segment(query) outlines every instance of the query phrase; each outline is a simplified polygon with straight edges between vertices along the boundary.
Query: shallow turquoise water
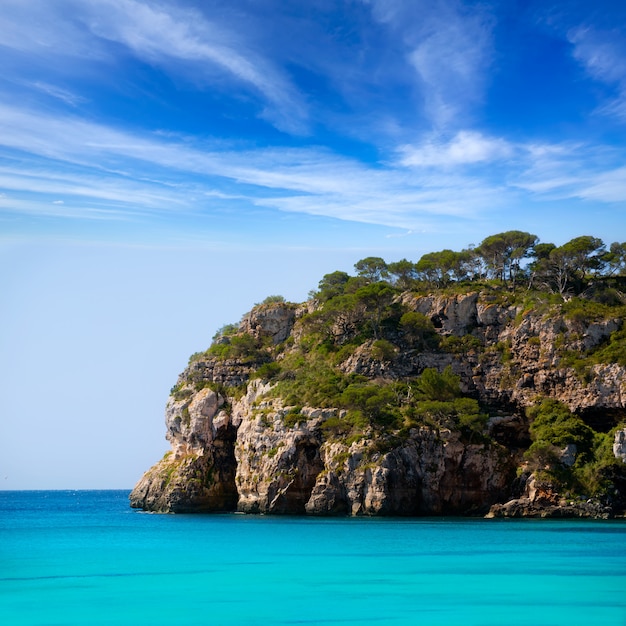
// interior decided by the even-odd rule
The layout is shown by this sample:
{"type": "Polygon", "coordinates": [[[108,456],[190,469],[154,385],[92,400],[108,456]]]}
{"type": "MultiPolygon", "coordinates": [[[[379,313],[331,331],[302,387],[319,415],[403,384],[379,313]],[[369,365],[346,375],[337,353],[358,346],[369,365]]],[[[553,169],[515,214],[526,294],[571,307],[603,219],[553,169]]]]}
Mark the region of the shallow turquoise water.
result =
{"type": "Polygon", "coordinates": [[[58,625],[133,624],[166,625],[295,624],[554,625],[626,625],[626,522],[474,520],[436,519],[323,519],[229,515],[153,515],[129,510],[126,492],[0,492],[0,625],[58,625]]]}

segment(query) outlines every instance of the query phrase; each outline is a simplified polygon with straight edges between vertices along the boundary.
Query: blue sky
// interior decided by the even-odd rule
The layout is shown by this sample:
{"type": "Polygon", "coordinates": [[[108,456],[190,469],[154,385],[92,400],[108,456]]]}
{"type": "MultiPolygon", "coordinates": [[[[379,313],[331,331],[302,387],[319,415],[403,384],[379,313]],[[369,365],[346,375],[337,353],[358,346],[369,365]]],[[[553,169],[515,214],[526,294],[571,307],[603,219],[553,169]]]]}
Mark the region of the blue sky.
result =
{"type": "Polygon", "coordinates": [[[373,254],[393,261],[445,248],[462,249],[502,230],[523,229],[557,245],[587,233],[609,242],[626,240],[626,3],[615,1],[487,1],[357,0],[281,1],[3,0],[0,22],[0,281],[4,300],[0,312],[0,418],[3,423],[0,458],[0,488],[129,487],[164,450],[162,411],[167,393],[190,353],[206,347],[217,327],[235,320],[270,293],[301,301],[326,272],[351,269],[356,260],[373,254]]]}

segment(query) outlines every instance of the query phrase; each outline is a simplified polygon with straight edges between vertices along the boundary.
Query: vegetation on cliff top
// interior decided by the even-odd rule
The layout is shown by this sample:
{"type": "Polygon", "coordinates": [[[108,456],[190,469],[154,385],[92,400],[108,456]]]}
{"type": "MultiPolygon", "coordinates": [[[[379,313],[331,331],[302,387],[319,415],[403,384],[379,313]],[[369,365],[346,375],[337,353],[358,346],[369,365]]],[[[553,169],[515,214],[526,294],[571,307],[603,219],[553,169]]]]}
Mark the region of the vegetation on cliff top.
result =
{"type": "MultiPolygon", "coordinates": [[[[483,300],[504,306],[519,306],[521,321],[525,311],[542,312],[550,316],[558,316],[582,324],[614,318],[621,320],[626,317],[626,243],[612,243],[608,249],[601,240],[591,236],[578,237],[559,247],[549,243],[540,243],[535,235],[519,231],[510,231],[487,237],[480,245],[457,252],[448,250],[425,254],[416,264],[405,259],[389,264],[379,257],[368,257],[355,263],[356,276],[339,270],[325,275],[310,296],[316,304],[315,310],[301,318],[305,335],[300,342],[334,357],[332,365],[336,366],[365,342],[372,339],[371,356],[381,361],[390,360],[400,350],[437,350],[460,353],[480,350],[484,347],[476,336],[469,333],[461,337],[437,333],[438,318],[430,318],[402,304],[400,294],[409,292],[416,296],[433,294],[448,295],[480,292],[483,300]]],[[[191,361],[205,356],[255,363],[274,360],[276,349],[267,337],[241,332],[237,324],[228,324],[217,332],[212,345],[207,352],[193,355],[191,361]]],[[[626,328],[615,332],[606,344],[568,354],[565,345],[562,354],[568,365],[581,372],[595,363],[618,363],[626,366],[626,328]]],[[[285,302],[281,296],[269,296],[259,307],[285,302]]],[[[266,373],[277,372],[268,365],[266,373]]]]}
{"type": "MultiPolygon", "coordinates": [[[[445,250],[425,254],[415,263],[404,259],[390,264],[378,257],[368,257],[355,263],[356,278],[339,271],[325,275],[312,296],[324,301],[344,293],[353,293],[363,284],[384,282],[402,290],[439,289],[456,284],[472,283],[479,286],[482,281],[493,281],[511,288],[536,289],[566,297],[581,294],[600,279],[606,289],[623,287],[626,268],[626,243],[614,242],[607,248],[602,240],[588,235],[577,237],[561,246],[550,243],[540,243],[536,235],[514,230],[487,237],[478,247],[471,246],[461,251],[445,250]]],[[[612,301],[620,295],[609,292],[598,297],[612,301]]]]}

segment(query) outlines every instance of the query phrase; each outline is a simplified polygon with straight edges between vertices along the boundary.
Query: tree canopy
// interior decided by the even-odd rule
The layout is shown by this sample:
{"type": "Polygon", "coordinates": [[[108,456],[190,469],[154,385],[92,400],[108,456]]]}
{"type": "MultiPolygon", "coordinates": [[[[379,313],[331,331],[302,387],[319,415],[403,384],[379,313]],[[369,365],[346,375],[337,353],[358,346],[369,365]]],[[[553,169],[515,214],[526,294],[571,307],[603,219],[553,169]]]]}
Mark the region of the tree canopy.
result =
{"type": "Polygon", "coordinates": [[[579,295],[594,281],[626,278],[626,242],[613,242],[609,247],[599,238],[589,235],[576,237],[560,246],[547,242],[541,242],[535,234],[517,230],[511,230],[486,237],[478,246],[470,246],[460,251],[449,249],[425,253],[415,262],[403,258],[399,261],[388,263],[381,257],[371,256],[355,262],[356,277],[341,271],[326,274],[320,282],[317,291],[311,292],[311,296],[324,301],[348,294],[355,294],[368,285],[383,283],[398,290],[408,290],[421,287],[444,288],[455,283],[485,281],[493,281],[511,289],[520,287],[546,290],[562,296],[579,295]]]}

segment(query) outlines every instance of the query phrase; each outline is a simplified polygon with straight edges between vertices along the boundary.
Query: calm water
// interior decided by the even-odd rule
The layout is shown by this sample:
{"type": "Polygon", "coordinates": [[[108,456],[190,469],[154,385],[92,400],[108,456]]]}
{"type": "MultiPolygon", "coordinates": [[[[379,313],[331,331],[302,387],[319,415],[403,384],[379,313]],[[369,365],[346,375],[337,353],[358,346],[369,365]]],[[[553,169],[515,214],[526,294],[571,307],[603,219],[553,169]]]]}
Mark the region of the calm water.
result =
{"type": "Polygon", "coordinates": [[[0,492],[0,625],[56,625],[135,624],[178,626],[196,624],[332,624],[595,625],[626,625],[626,522],[590,522],[423,519],[412,520],[283,518],[234,515],[197,516],[148,514],[129,510],[126,491],[92,492],[0,492]]]}

